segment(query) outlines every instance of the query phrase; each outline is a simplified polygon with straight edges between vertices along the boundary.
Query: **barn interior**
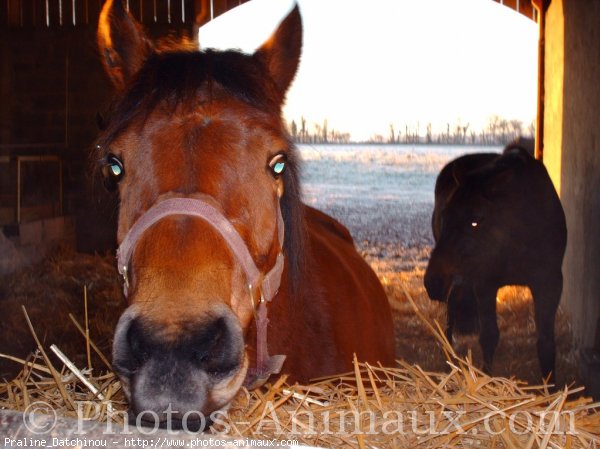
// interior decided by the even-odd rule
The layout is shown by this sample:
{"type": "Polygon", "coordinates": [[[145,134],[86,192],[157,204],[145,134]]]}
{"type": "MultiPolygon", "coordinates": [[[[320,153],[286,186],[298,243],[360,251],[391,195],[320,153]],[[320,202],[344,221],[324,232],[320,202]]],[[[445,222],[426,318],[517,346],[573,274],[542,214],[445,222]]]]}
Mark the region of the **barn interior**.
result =
{"type": "MultiPolygon", "coordinates": [[[[112,89],[104,74],[96,48],[96,27],[102,0],[79,0],[60,2],[41,0],[2,0],[0,6],[0,192],[0,274],[8,276],[23,266],[39,261],[51,250],[67,241],[79,252],[92,254],[115,250],[117,198],[104,190],[93,160],[94,141],[112,96],[112,89]]],[[[581,378],[589,394],[600,400],[600,189],[600,139],[597,113],[600,102],[600,2],[584,0],[513,0],[499,2],[537,21],[540,32],[540,52],[536,156],[544,162],[558,191],[567,217],[568,243],[563,267],[564,283],[562,302],[568,312],[573,334],[574,351],[581,378]]],[[[129,0],[130,10],[152,36],[195,36],[198,27],[239,4],[241,0],[185,0],[179,1],[129,0]]]]}

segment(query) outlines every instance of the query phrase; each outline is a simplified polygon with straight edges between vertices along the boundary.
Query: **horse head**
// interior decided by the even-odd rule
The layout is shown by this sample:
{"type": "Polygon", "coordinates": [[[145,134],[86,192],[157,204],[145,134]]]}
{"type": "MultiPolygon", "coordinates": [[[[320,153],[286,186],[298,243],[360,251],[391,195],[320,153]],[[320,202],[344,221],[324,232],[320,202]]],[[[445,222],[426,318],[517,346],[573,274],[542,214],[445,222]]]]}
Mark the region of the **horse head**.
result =
{"type": "Polygon", "coordinates": [[[228,405],[243,384],[253,364],[252,351],[261,351],[250,329],[267,325],[256,323],[256,314],[266,313],[266,303],[280,290],[288,289],[288,272],[294,268],[287,255],[285,265],[282,254],[294,239],[294,230],[288,229],[295,210],[293,203],[298,196],[295,156],[281,117],[281,107],[300,60],[302,29],[298,7],[293,9],[266,43],[251,55],[233,51],[198,50],[181,47],[155,45],[126,10],[121,0],[106,1],[99,20],[98,41],[105,68],[119,95],[98,143],[106,184],[119,189],[120,203],[118,226],[119,268],[124,280],[129,305],[117,324],[113,348],[113,365],[120,378],[134,416],[148,412],[162,423],[168,418],[179,420],[207,415],[228,405]]]}

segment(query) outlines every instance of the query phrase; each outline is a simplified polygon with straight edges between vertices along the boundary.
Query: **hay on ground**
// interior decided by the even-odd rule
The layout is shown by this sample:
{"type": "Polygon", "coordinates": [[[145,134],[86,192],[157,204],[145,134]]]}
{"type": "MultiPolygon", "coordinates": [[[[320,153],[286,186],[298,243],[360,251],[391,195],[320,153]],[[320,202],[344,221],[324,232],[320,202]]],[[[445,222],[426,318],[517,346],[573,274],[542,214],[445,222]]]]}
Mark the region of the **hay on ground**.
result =
{"type": "MultiPolygon", "coordinates": [[[[476,368],[470,359],[457,356],[436,323],[430,323],[415,304],[409,292],[405,292],[414,309],[435,337],[446,355],[449,372],[428,372],[417,366],[400,361],[396,368],[384,368],[354,361],[354,370],[344,375],[315,380],[311,385],[287,385],[285,375],[274,383],[250,392],[243,389],[211,431],[222,436],[263,439],[294,439],[304,444],[324,447],[367,448],[439,448],[443,447],[522,448],[590,448],[600,444],[600,405],[581,395],[581,388],[568,388],[551,393],[548,386],[531,386],[513,379],[488,376],[476,368]]],[[[112,372],[97,374],[88,367],[80,369],[71,365],[66,355],[62,368],[55,367],[35,334],[33,322],[31,330],[38,345],[38,352],[28,360],[20,360],[24,367],[15,379],[0,384],[0,409],[29,410],[32,404],[44,401],[62,416],[118,421],[126,418],[126,404],[117,378],[112,372]]],[[[87,335],[86,347],[95,348],[87,335]]]]}

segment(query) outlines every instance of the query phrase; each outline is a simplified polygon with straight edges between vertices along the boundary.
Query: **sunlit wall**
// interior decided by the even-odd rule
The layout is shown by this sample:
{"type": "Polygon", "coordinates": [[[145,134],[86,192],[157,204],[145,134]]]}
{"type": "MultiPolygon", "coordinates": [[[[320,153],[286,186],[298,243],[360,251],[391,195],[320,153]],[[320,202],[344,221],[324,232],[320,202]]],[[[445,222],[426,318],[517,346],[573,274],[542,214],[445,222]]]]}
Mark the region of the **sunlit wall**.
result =
{"type": "Polygon", "coordinates": [[[600,242],[600,116],[598,111],[600,106],[600,12],[600,2],[583,0],[553,0],[547,13],[545,94],[544,160],[559,191],[567,218],[568,242],[563,268],[564,278],[563,301],[571,315],[575,342],[578,347],[592,347],[600,337],[600,242]]]}
{"type": "Polygon", "coordinates": [[[561,175],[563,100],[564,85],[563,81],[564,73],[564,20],[562,7],[551,7],[546,17],[546,41],[545,64],[545,80],[544,84],[545,92],[544,139],[544,163],[559,194],[561,190],[561,175]]]}

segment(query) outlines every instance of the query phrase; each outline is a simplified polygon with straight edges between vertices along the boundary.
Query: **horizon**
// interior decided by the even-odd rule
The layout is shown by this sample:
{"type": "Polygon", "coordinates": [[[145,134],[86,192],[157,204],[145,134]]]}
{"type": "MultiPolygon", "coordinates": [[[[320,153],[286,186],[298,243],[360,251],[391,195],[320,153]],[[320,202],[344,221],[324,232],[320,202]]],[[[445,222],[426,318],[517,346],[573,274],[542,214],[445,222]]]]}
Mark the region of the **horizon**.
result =
{"type": "Polygon", "coordinates": [[[329,127],[327,118],[322,124],[308,120],[303,115],[300,120],[305,119],[305,134],[300,133],[301,121],[284,119],[287,128],[295,142],[304,143],[310,141],[314,143],[364,143],[371,144],[375,143],[394,144],[440,144],[463,145],[504,145],[519,137],[530,138],[535,138],[535,120],[528,124],[496,116],[489,117],[487,123],[481,129],[473,129],[469,126],[461,123],[448,123],[446,129],[435,133],[430,121],[424,126],[412,128],[406,123],[404,127],[396,128],[389,125],[387,135],[373,133],[367,138],[359,139],[353,138],[350,132],[329,127]]]}

